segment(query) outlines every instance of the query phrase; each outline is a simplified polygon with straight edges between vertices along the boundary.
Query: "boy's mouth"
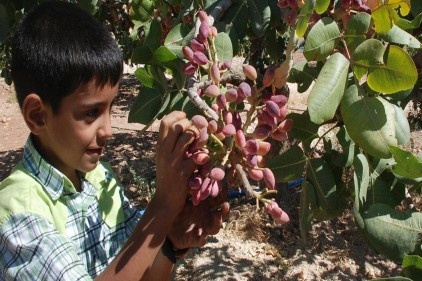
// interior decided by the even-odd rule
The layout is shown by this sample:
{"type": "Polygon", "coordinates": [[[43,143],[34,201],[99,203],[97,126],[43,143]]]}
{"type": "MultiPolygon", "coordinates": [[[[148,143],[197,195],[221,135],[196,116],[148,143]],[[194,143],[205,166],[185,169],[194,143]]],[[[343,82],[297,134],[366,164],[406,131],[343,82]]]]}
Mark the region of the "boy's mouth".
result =
{"type": "Polygon", "coordinates": [[[103,154],[103,150],[105,149],[102,148],[98,148],[94,149],[87,149],[87,153],[90,154],[94,154],[101,155],[103,154]]]}

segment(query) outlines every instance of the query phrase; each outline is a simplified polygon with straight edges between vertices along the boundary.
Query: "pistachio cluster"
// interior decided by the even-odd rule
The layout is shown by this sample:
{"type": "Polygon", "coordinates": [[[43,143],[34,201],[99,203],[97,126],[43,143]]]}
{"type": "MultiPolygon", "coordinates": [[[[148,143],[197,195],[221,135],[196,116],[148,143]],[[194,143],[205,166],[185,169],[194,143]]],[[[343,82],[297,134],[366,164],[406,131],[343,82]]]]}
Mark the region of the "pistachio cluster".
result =
{"type": "Polygon", "coordinates": [[[256,197],[264,206],[264,210],[280,223],[288,223],[288,216],[284,212],[283,219],[280,219],[280,209],[275,202],[264,197],[269,193],[275,192],[276,181],[272,170],[265,166],[264,156],[270,152],[271,146],[270,138],[281,142],[288,138],[287,134],[292,126],[292,119],[286,119],[288,95],[273,86],[274,76],[274,70],[268,69],[262,80],[264,86],[259,89],[257,85],[258,74],[255,68],[248,64],[243,64],[242,68],[245,79],[241,83],[233,84],[228,81],[222,82],[221,74],[232,66],[230,62],[220,63],[213,47],[213,41],[217,34],[215,27],[209,25],[208,17],[202,10],[198,14],[200,21],[198,33],[190,42],[190,46],[184,46],[183,51],[186,61],[184,69],[185,74],[193,76],[197,75],[200,70],[208,73],[208,80],[201,84],[195,92],[195,99],[206,97],[212,101],[210,107],[218,118],[212,118],[206,114],[193,116],[191,120],[200,132],[199,136],[191,145],[186,155],[198,164],[198,169],[191,177],[189,185],[192,201],[194,205],[210,196],[216,197],[225,188],[237,186],[247,187],[251,190],[250,194],[256,197]],[[249,180],[262,187],[259,192],[251,188],[249,180]]]}

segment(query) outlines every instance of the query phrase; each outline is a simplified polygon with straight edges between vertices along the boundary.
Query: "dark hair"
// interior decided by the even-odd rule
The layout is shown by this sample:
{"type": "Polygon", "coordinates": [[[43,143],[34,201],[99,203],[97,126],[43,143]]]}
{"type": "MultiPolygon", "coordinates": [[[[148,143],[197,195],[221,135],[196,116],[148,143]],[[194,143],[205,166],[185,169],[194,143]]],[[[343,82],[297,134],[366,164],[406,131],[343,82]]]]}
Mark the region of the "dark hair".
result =
{"type": "Polygon", "coordinates": [[[72,93],[80,86],[94,80],[99,87],[108,84],[114,86],[119,82],[123,69],[123,62],[120,50],[112,36],[101,23],[97,21],[89,14],[74,4],[58,1],[48,1],[40,4],[27,14],[18,26],[12,41],[12,61],[11,65],[12,79],[14,83],[18,101],[21,107],[26,96],[32,92],[38,94],[43,101],[51,106],[54,112],[58,112],[61,100],[66,96],[72,93]]]}

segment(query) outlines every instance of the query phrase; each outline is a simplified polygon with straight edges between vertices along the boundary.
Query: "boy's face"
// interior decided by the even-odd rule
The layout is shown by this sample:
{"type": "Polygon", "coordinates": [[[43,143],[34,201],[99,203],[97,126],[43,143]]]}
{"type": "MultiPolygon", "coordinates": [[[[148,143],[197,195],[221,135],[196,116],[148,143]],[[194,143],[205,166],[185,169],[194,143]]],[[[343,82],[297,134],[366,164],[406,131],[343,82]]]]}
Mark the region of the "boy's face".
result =
{"type": "Polygon", "coordinates": [[[62,100],[58,113],[54,114],[51,108],[47,109],[46,126],[44,131],[40,138],[40,146],[43,156],[54,166],[71,179],[74,177],[76,170],[86,173],[93,170],[97,166],[99,159],[103,152],[106,144],[106,140],[112,136],[110,111],[112,102],[116,95],[118,90],[118,85],[112,87],[108,84],[101,88],[96,86],[93,81],[88,84],[81,86],[73,93],[67,96],[62,100]]]}

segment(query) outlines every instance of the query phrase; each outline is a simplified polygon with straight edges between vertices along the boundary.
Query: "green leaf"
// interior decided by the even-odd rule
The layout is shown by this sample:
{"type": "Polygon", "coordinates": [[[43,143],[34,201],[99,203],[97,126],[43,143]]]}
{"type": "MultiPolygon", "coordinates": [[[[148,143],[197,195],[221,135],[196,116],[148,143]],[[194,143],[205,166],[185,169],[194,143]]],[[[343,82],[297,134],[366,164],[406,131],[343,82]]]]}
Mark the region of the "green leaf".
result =
{"type": "Polygon", "coordinates": [[[338,40],[341,35],[339,28],[333,18],[324,17],[317,22],[311,29],[308,34],[305,42],[304,53],[305,58],[309,61],[316,60],[325,60],[328,56],[332,54],[338,40]]]}
{"type": "Polygon", "coordinates": [[[353,166],[354,166],[354,180],[355,194],[355,198],[354,205],[356,210],[360,210],[361,206],[363,206],[366,202],[367,193],[370,180],[369,164],[364,154],[358,154],[355,159],[353,166]]]}
{"type": "Polygon", "coordinates": [[[358,225],[366,239],[374,249],[388,258],[401,263],[405,254],[410,254],[416,251],[421,251],[419,238],[422,234],[422,213],[416,212],[411,212],[407,213],[398,211],[388,205],[382,204],[374,204],[367,210],[360,213],[363,225],[358,225]]]}
{"type": "MultiPolygon", "coordinates": [[[[245,5],[245,1],[237,1],[231,4],[230,9],[226,10],[220,20],[222,22],[223,22],[228,26],[233,26],[234,28],[230,30],[236,30],[235,32],[239,38],[244,38],[248,32],[249,22],[249,11],[247,5],[245,5]]],[[[229,36],[232,37],[232,35],[229,36]]]]}
{"type": "Polygon", "coordinates": [[[321,124],[333,118],[342,98],[345,88],[349,67],[349,61],[340,53],[334,53],[328,60],[322,68],[320,73],[309,95],[307,103],[311,121],[317,124],[321,124]]]}
{"type": "Polygon", "coordinates": [[[131,4],[129,13],[132,19],[134,20],[138,20],[144,22],[145,22],[152,19],[153,17],[155,2],[154,0],[133,0],[132,5],[131,4]]]}
{"type": "Polygon", "coordinates": [[[143,86],[150,88],[159,88],[161,92],[162,91],[164,92],[166,88],[167,80],[164,74],[159,67],[150,65],[146,65],[146,66],[138,68],[135,72],[135,76],[139,79],[143,86]]]}
{"type": "Polygon", "coordinates": [[[156,64],[163,64],[171,62],[178,60],[178,57],[165,46],[161,46],[154,52],[153,59],[153,63],[156,64]]]}
{"type": "Polygon", "coordinates": [[[357,79],[359,80],[366,75],[367,83],[372,90],[382,93],[390,94],[409,89],[413,87],[417,80],[417,69],[412,59],[404,50],[397,46],[391,45],[387,48],[379,41],[375,39],[368,39],[356,48],[353,57],[354,72],[357,79]]]}
{"type": "Polygon", "coordinates": [[[338,203],[336,189],[336,182],[332,172],[330,168],[325,161],[321,158],[315,158],[308,161],[307,172],[306,177],[312,185],[314,189],[315,193],[317,197],[317,208],[313,209],[313,214],[315,219],[322,220],[330,219],[339,214],[338,213],[338,203]]]}
{"type": "Polygon", "coordinates": [[[356,85],[351,85],[346,91],[340,105],[341,114],[348,133],[354,142],[371,155],[380,158],[391,158],[390,146],[397,146],[397,140],[395,137],[395,112],[392,105],[380,97],[358,97],[358,89],[356,85]]]}
{"type": "Polygon", "coordinates": [[[330,0],[316,0],[315,3],[315,10],[317,14],[321,14],[325,12],[328,8],[330,4],[330,0]]]}
{"type": "Polygon", "coordinates": [[[299,93],[303,93],[307,91],[312,84],[317,78],[322,68],[323,64],[319,62],[315,65],[311,65],[306,61],[300,61],[295,63],[292,68],[289,74],[288,82],[293,83],[297,83],[297,89],[299,93]]]}
{"type": "Polygon", "coordinates": [[[395,113],[395,135],[397,139],[397,144],[399,145],[403,145],[407,144],[410,140],[411,136],[409,123],[407,117],[407,115],[403,109],[395,105],[391,105],[394,107],[395,113]]]}
{"type": "MultiPolygon", "coordinates": [[[[422,13],[421,13],[419,14],[418,14],[410,21],[406,19],[400,18],[399,19],[396,23],[396,25],[402,29],[407,30],[411,30],[416,29],[421,25],[422,19],[422,13]]],[[[414,10],[414,7],[412,4],[412,14],[414,10]]]]}
{"type": "Polygon", "coordinates": [[[172,111],[177,110],[185,112],[188,118],[190,118],[194,116],[195,115],[200,113],[199,109],[191,102],[190,102],[189,98],[185,93],[181,92],[179,92],[172,100],[169,109],[170,110],[172,111]]]}
{"type": "Polygon", "coordinates": [[[391,172],[391,168],[394,163],[393,159],[374,159],[370,164],[370,183],[366,194],[366,198],[363,202],[361,210],[367,209],[370,206],[377,203],[381,203],[394,207],[398,204],[405,199],[405,185],[397,180],[397,178],[391,172]]]}
{"type": "Polygon", "coordinates": [[[396,163],[393,167],[393,171],[394,173],[407,178],[418,178],[422,177],[422,162],[414,155],[410,152],[402,149],[398,147],[393,147],[393,145],[390,149],[396,162],[396,163]]]}
{"type": "Polygon", "coordinates": [[[304,36],[307,30],[309,21],[312,15],[314,8],[314,1],[305,1],[305,2],[304,6],[300,9],[297,19],[296,30],[295,29],[296,35],[296,36],[300,38],[304,36]]]}
{"type": "Polygon", "coordinates": [[[141,45],[136,47],[133,52],[132,57],[132,62],[138,64],[150,64],[152,57],[154,53],[161,45],[161,36],[162,36],[160,23],[156,20],[152,20],[149,24],[145,25],[145,39],[141,45]]]}
{"type": "Polygon", "coordinates": [[[227,60],[232,60],[233,56],[233,52],[232,43],[230,38],[228,34],[221,32],[222,33],[218,33],[215,39],[215,44],[217,52],[218,58],[221,62],[223,62],[227,60]]]}
{"type": "Polygon", "coordinates": [[[355,144],[348,134],[344,126],[342,126],[336,135],[338,143],[341,147],[341,152],[336,151],[338,150],[333,150],[332,154],[332,158],[331,160],[333,164],[339,167],[348,167],[352,165],[355,157],[355,153],[357,149],[355,144]]]}
{"type": "Polygon", "coordinates": [[[362,12],[354,15],[348,20],[346,28],[344,38],[345,36],[345,41],[350,52],[353,53],[356,48],[362,43],[366,40],[366,35],[369,30],[371,22],[371,16],[366,13],[362,12]]]}
{"type": "MultiPolygon", "coordinates": [[[[297,139],[305,143],[309,143],[318,136],[318,132],[319,126],[312,122],[307,111],[301,114],[297,113],[292,113],[288,114],[286,118],[293,120],[293,125],[292,129],[288,133],[291,138],[297,139]]],[[[306,145],[303,149],[307,149],[306,145]]]]}
{"type": "Polygon", "coordinates": [[[383,55],[385,51],[385,47],[379,40],[373,39],[368,39],[358,46],[353,54],[352,61],[353,59],[353,70],[356,77],[359,80],[365,75],[367,74],[371,67],[381,65],[383,65],[383,55]]]}
{"type": "Polygon", "coordinates": [[[313,218],[313,214],[311,210],[316,204],[317,200],[315,192],[313,187],[311,183],[305,180],[302,185],[302,189],[300,197],[299,214],[299,226],[302,239],[306,242],[307,235],[310,229],[313,218]]]}
{"type": "Polygon", "coordinates": [[[248,6],[249,14],[251,22],[250,23],[253,33],[258,37],[263,37],[268,29],[271,18],[271,10],[268,4],[268,0],[248,0],[248,6]]]}
{"type": "Polygon", "coordinates": [[[404,255],[404,258],[402,264],[404,275],[407,277],[414,278],[412,279],[416,280],[422,276],[422,257],[418,255],[404,255]]]}
{"type": "Polygon", "coordinates": [[[149,73],[145,67],[141,67],[137,69],[136,69],[134,73],[134,74],[138,79],[144,86],[149,88],[153,88],[155,80],[151,73],[149,73]]]}
{"type": "Polygon", "coordinates": [[[409,33],[402,29],[396,25],[393,25],[391,29],[385,34],[381,36],[385,41],[402,45],[405,45],[412,48],[421,48],[421,44],[418,39],[413,36],[409,33]]]}
{"type": "MultiPolygon", "coordinates": [[[[160,46],[155,52],[153,56],[153,63],[161,66],[169,70],[170,70],[173,80],[176,84],[178,89],[182,89],[184,86],[187,77],[183,74],[182,69],[184,64],[183,60],[179,59],[174,53],[165,46],[160,46]]],[[[161,80],[162,85],[164,89],[167,84],[167,80],[161,80]]]]}
{"type": "Polygon", "coordinates": [[[183,24],[179,24],[172,28],[166,37],[164,44],[166,47],[180,59],[184,59],[184,56],[182,50],[182,44],[183,40],[189,33],[190,29],[187,25],[183,24]]]}
{"type": "Polygon", "coordinates": [[[128,118],[128,122],[133,123],[133,122],[140,123],[146,125],[156,119],[160,112],[162,105],[162,97],[164,93],[158,89],[154,88],[142,88],[136,98],[134,103],[131,108],[128,118]]]}
{"type": "Polygon", "coordinates": [[[377,9],[373,11],[372,10],[371,16],[374,21],[375,29],[376,33],[381,34],[386,34],[392,27],[394,23],[393,21],[393,17],[396,16],[396,12],[390,8],[386,5],[383,5],[377,9]]]}
{"type": "Polygon", "coordinates": [[[284,58],[285,44],[286,41],[284,37],[280,36],[279,33],[276,28],[272,28],[267,32],[266,37],[266,42],[265,40],[266,47],[266,51],[269,57],[276,61],[280,61],[284,58]]]}
{"type": "Polygon", "coordinates": [[[97,5],[98,1],[96,0],[78,0],[77,3],[77,5],[89,13],[93,15],[98,9],[97,5]]]}
{"type": "Polygon", "coordinates": [[[276,182],[286,182],[300,178],[303,174],[306,162],[306,158],[302,150],[299,146],[295,145],[290,148],[282,154],[274,157],[269,158],[266,162],[266,166],[272,170],[275,176],[276,182]]]}
{"type": "Polygon", "coordinates": [[[384,59],[386,65],[379,66],[375,66],[372,70],[370,69],[367,81],[370,88],[376,91],[387,94],[409,89],[413,87],[418,78],[418,73],[415,65],[412,59],[404,50],[397,46],[391,45],[387,50],[385,54],[386,56],[384,59]]]}
{"type": "Polygon", "coordinates": [[[8,36],[9,30],[9,19],[6,7],[2,4],[0,4],[0,43],[4,43],[6,40],[8,36]]]}

